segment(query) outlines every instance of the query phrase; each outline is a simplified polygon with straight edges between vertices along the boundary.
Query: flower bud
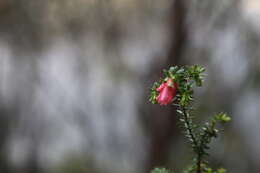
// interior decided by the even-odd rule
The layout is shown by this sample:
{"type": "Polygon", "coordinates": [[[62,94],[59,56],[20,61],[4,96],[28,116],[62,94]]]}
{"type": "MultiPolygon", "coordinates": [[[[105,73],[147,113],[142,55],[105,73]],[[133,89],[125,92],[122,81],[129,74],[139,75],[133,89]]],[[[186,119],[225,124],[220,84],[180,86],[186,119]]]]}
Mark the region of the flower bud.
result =
{"type": "Polygon", "coordinates": [[[161,105],[166,105],[170,103],[171,103],[171,102],[175,96],[176,94],[177,88],[177,84],[173,82],[173,80],[172,79],[168,79],[168,80],[160,85],[160,86],[155,90],[159,92],[159,94],[156,98],[157,102],[161,105]]]}

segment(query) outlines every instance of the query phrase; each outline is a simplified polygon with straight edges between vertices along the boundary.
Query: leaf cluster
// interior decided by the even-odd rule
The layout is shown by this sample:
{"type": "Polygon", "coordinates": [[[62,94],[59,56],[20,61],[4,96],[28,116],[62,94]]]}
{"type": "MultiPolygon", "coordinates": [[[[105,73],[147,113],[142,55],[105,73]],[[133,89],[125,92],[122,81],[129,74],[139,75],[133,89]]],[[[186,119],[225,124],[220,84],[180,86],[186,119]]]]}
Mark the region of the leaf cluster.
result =
{"type": "Polygon", "coordinates": [[[160,85],[160,83],[156,82],[155,82],[150,90],[150,93],[149,100],[152,104],[156,104],[157,102],[156,97],[157,99],[158,93],[156,90],[160,85]]]}
{"type": "Polygon", "coordinates": [[[179,67],[175,66],[170,68],[168,71],[168,76],[174,79],[174,83],[175,81],[178,85],[178,93],[176,97],[177,102],[182,106],[188,106],[193,99],[193,92],[194,94],[193,88],[194,86],[198,86],[198,87],[202,86],[204,74],[202,73],[205,72],[205,68],[202,67],[198,65],[192,65],[194,66],[189,66],[179,67]]]}
{"type": "Polygon", "coordinates": [[[212,139],[213,138],[217,138],[218,134],[220,130],[216,127],[218,123],[223,124],[228,122],[232,119],[225,113],[221,112],[213,116],[210,121],[205,123],[203,127],[201,128],[200,139],[200,145],[199,151],[201,156],[205,156],[209,155],[207,151],[209,149],[209,145],[212,139]]]}
{"type": "Polygon", "coordinates": [[[220,168],[215,171],[211,168],[205,168],[203,171],[203,173],[226,173],[226,169],[222,168],[220,168]]]}
{"type": "MultiPolygon", "coordinates": [[[[215,171],[211,168],[206,165],[207,164],[203,164],[201,165],[202,167],[202,173],[226,173],[226,169],[222,168],[220,168],[215,171]]],[[[185,170],[184,169],[183,173],[192,173],[196,172],[197,167],[195,166],[197,165],[194,165],[190,166],[185,170]]]]}
{"type": "Polygon", "coordinates": [[[153,173],[174,173],[172,172],[171,171],[164,168],[156,168],[150,172],[153,173]]]}
{"type": "Polygon", "coordinates": [[[178,92],[175,98],[181,105],[186,106],[193,100],[193,88],[195,85],[198,86],[202,86],[204,74],[205,70],[206,69],[201,66],[197,65],[193,65],[191,66],[185,66],[181,67],[175,66],[169,68],[169,70],[163,70],[163,74],[164,74],[163,78],[158,82],[155,82],[150,90],[150,94],[149,101],[154,104],[156,104],[157,103],[156,98],[158,96],[158,92],[156,90],[162,83],[167,81],[170,77],[174,82],[178,84],[178,92]]]}

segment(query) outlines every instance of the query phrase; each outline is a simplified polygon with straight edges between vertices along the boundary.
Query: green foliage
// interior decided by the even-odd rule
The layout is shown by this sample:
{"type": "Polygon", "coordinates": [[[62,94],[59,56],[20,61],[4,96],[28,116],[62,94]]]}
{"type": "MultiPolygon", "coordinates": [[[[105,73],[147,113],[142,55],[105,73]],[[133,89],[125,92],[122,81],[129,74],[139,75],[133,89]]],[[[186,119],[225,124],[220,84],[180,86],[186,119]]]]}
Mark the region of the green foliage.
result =
{"type": "Polygon", "coordinates": [[[174,173],[164,168],[155,168],[155,169],[150,172],[153,173],[174,173]]]}
{"type": "Polygon", "coordinates": [[[212,119],[208,122],[207,121],[203,127],[202,125],[200,136],[200,150],[199,150],[201,155],[203,156],[210,155],[205,151],[209,149],[209,146],[208,146],[210,143],[212,138],[216,138],[218,135],[219,131],[216,127],[217,123],[225,123],[231,120],[231,118],[225,113],[220,113],[215,115],[214,115],[212,119]]]}
{"type": "Polygon", "coordinates": [[[196,171],[197,166],[196,165],[193,165],[189,166],[185,171],[184,169],[183,173],[192,173],[196,171]]]}
{"type": "Polygon", "coordinates": [[[215,115],[214,117],[215,121],[220,121],[218,122],[225,123],[231,121],[231,117],[230,117],[225,113],[221,112],[221,113],[215,115]]]}
{"type": "Polygon", "coordinates": [[[158,92],[155,90],[164,82],[168,80],[166,79],[172,78],[174,82],[178,84],[178,93],[176,99],[182,106],[187,106],[193,99],[193,92],[192,88],[195,86],[202,86],[203,80],[203,73],[205,70],[204,68],[198,65],[194,65],[192,66],[188,66],[180,67],[176,66],[172,67],[171,66],[169,70],[163,70],[164,77],[159,82],[155,82],[152,87],[151,89],[149,101],[155,104],[157,103],[156,98],[158,96],[158,92]]]}
{"type": "Polygon", "coordinates": [[[203,173],[226,173],[226,170],[222,168],[220,168],[215,171],[211,168],[207,167],[204,167],[202,170],[203,173]]]}
{"type": "Polygon", "coordinates": [[[216,173],[226,173],[226,169],[222,168],[221,168],[217,170],[216,173]]]}
{"type": "MultiPolygon", "coordinates": [[[[172,67],[168,70],[163,70],[164,76],[160,81],[155,83],[151,89],[150,100],[153,104],[157,103],[157,97],[159,94],[156,90],[162,83],[167,81],[168,79],[172,79],[175,84],[177,84],[177,93],[172,102],[173,105],[177,107],[178,116],[181,126],[188,141],[195,155],[193,161],[194,161],[183,173],[226,173],[225,169],[221,168],[215,171],[209,167],[206,158],[209,154],[208,152],[210,143],[212,139],[217,137],[220,131],[218,128],[218,124],[223,124],[229,122],[231,119],[227,114],[222,112],[215,115],[208,121],[201,125],[194,124],[193,118],[194,118],[191,114],[192,107],[191,104],[194,100],[193,94],[194,92],[193,88],[202,86],[203,82],[204,75],[205,69],[198,65],[188,66],[180,67],[176,66],[172,67]]],[[[161,169],[157,168],[150,173],[170,173],[169,171],[163,168],[161,169]]]]}
{"type": "Polygon", "coordinates": [[[156,104],[157,103],[156,98],[158,95],[158,91],[157,93],[156,88],[157,88],[161,85],[157,82],[155,82],[150,90],[150,96],[149,101],[154,104],[156,104]]]}

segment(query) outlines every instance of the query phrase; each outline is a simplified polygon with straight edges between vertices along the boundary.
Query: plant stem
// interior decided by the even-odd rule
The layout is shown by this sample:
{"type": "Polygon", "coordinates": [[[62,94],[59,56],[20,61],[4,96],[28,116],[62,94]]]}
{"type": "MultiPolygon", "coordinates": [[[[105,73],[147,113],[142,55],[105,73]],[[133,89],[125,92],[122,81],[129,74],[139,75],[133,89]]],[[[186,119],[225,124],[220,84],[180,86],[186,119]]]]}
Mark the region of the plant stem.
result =
{"type": "Polygon", "coordinates": [[[200,153],[196,153],[198,154],[197,159],[197,173],[201,173],[201,157],[200,153]]]}
{"type": "Polygon", "coordinates": [[[197,164],[196,162],[197,167],[197,171],[195,172],[200,173],[201,173],[201,161],[200,146],[198,142],[192,127],[192,121],[191,123],[189,114],[184,106],[181,106],[182,111],[184,116],[184,123],[185,123],[184,127],[186,128],[188,136],[190,136],[190,137],[192,144],[193,149],[195,153],[196,155],[197,153],[197,164]]]}
{"type": "Polygon", "coordinates": [[[185,126],[184,126],[186,129],[189,136],[191,137],[192,145],[194,145],[194,148],[198,148],[198,143],[196,137],[195,139],[195,135],[192,129],[191,123],[189,119],[190,119],[189,114],[188,114],[186,109],[185,107],[181,107],[182,109],[183,114],[184,116],[184,120],[185,126]]]}

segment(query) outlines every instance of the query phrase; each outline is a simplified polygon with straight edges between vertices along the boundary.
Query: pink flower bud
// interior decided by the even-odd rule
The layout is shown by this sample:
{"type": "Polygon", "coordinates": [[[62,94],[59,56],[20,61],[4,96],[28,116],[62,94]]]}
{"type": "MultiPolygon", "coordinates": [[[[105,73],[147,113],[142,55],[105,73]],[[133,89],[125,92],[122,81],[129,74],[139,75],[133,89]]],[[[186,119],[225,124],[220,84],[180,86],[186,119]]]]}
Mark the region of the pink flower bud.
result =
{"type": "Polygon", "coordinates": [[[159,94],[156,99],[159,104],[162,105],[166,105],[170,103],[175,96],[176,94],[177,88],[177,84],[173,82],[173,80],[172,79],[168,79],[167,82],[162,83],[162,84],[155,90],[159,92],[159,94]]]}

